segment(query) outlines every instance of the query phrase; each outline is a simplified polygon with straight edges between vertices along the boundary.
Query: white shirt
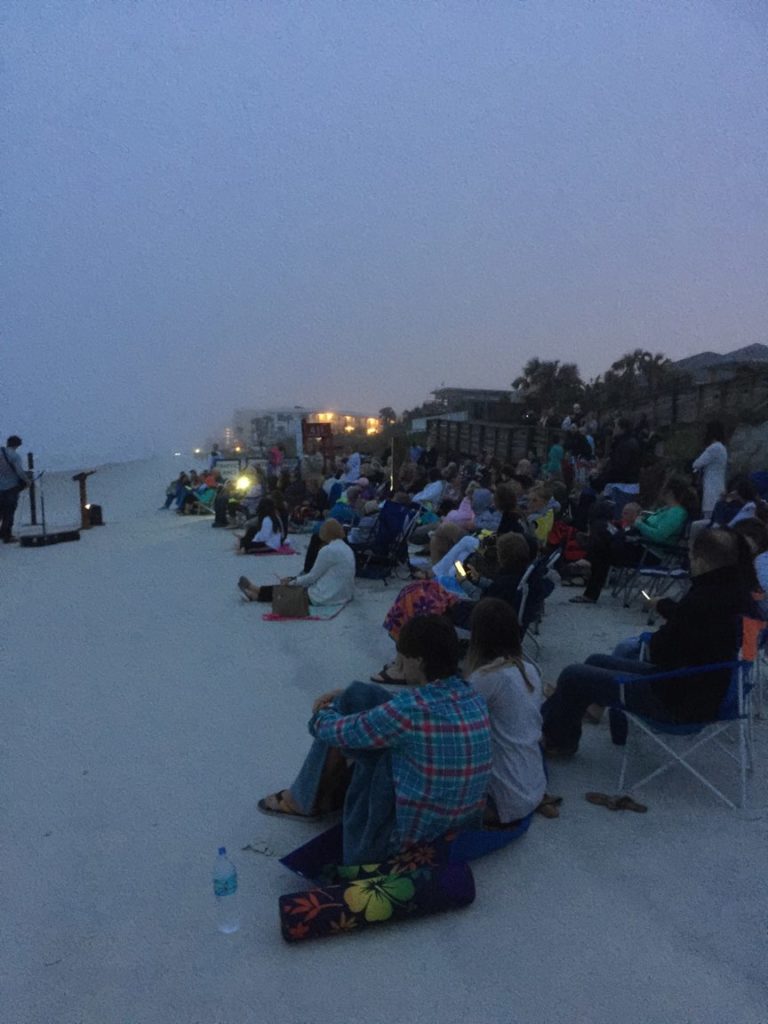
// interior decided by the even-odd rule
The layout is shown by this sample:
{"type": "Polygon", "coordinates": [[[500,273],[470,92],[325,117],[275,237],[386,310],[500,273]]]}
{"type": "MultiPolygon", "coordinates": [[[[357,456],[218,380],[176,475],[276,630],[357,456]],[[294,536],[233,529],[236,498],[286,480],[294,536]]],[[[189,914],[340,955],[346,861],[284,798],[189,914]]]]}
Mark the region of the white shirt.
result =
{"type": "Polygon", "coordinates": [[[428,484],[425,488],[413,497],[413,502],[438,504],[441,498],[445,487],[445,480],[438,480],[428,484]]]}
{"type": "Polygon", "coordinates": [[[751,518],[755,518],[757,509],[755,501],[751,501],[745,503],[742,507],[732,518],[727,525],[728,527],[732,527],[737,523],[751,518]]]}
{"type": "Polygon", "coordinates": [[[282,536],[277,524],[271,517],[267,516],[263,520],[261,528],[253,538],[252,543],[262,542],[272,549],[277,550],[282,546],[282,536]]]}
{"type": "Polygon", "coordinates": [[[513,663],[499,660],[473,672],[467,682],[485,699],[489,709],[492,743],[492,769],[489,789],[502,823],[518,820],[532,812],[542,800],[546,790],[546,779],[539,742],[542,730],[541,705],[543,696],[541,678],[536,668],[529,662],[524,662],[525,673],[534,690],[530,692],[519,669],[513,663]]]}
{"type": "Polygon", "coordinates": [[[352,599],[354,593],[355,559],[353,551],[344,540],[336,539],[321,548],[312,569],[308,572],[297,577],[295,583],[308,589],[310,603],[314,605],[343,604],[352,599]]]}
{"type": "Polygon", "coordinates": [[[709,445],[698,457],[693,463],[693,471],[701,471],[703,488],[702,511],[706,514],[711,514],[717,502],[725,490],[728,454],[725,447],[721,442],[717,441],[709,445]]]}
{"type": "Polygon", "coordinates": [[[356,482],[360,478],[361,456],[357,453],[352,453],[347,460],[345,471],[342,478],[343,482],[351,484],[356,482]]]}

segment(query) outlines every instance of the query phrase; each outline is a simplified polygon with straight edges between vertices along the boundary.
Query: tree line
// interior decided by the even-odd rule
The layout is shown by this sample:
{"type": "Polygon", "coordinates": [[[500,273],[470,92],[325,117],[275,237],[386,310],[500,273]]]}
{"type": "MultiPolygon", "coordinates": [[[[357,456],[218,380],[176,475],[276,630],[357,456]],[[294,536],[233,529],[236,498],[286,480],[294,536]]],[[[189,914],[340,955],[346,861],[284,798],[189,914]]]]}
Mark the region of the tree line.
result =
{"type": "MultiPolygon", "coordinates": [[[[681,388],[689,382],[688,375],[677,369],[666,355],[637,348],[617,360],[601,375],[586,381],[582,378],[577,364],[558,360],[544,360],[534,357],[527,361],[520,375],[511,382],[511,390],[522,396],[524,400],[520,405],[521,415],[525,412],[534,412],[539,416],[551,411],[555,414],[567,412],[578,401],[585,410],[601,414],[618,411],[626,411],[657,393],[668,390],[675,384],[681,388]]],[[[399,418],[394,409],[388,406],[378,412],[384,427],[391,427],[399,420],[403,423],[420,416],[439,414],[445,408],[437,402],[426,402],[413,409],[405,410],[399,418]]]]}

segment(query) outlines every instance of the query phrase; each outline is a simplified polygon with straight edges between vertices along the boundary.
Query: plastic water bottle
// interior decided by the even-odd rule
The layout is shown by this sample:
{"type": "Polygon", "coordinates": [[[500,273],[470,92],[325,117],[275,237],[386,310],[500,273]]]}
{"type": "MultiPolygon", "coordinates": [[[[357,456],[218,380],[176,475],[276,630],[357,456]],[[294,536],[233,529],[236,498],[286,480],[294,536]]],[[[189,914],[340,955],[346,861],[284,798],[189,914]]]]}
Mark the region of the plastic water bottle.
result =
{"type": "Polygon", "coordinates": [[[228,934],[236,932],[240,926],[237,894],[238,886],[237,872],[235,866],[227,857],[225,847],[220,847],[213,871],[213,887],[217,908],[217,919],[219,931],[228,934]]]}

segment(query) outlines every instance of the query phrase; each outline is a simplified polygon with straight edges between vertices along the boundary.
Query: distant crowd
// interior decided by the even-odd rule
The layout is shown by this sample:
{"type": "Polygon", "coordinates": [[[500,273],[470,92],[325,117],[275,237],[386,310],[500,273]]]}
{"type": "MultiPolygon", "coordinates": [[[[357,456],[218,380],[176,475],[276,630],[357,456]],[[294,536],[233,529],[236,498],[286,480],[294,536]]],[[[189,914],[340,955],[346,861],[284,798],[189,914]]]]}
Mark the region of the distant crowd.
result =
{"type": "MultiPolygon", "coordinates": [[[[239,528],[237,550],[246,555],[284,552],[294,534],[310,534],[303,572],[280,583],[306,593],[309,616],[346,606],[361,576],[408,576],[385,616],[384,626],[394,643],[393,657],[365,683],[318,697],[310,724],[313,744],[293,784],[263,798],[260,809],[274,815],[315,817],[343,807],[346,863],[372,862],[457,827],[516,829],[537,810],[552,814],[557,799],[547,795],[544,757],[572,757],[578,749],[583,726],[620,701],[618,678],[634,683],[622,699],[627,710],[669,723],[703,723],[717,718],[729,689],[731,675],[704,667],[730,661],[737,653],[745,617],[760,621],[768,612],[768,510],[764,475],[728,478],[725,438],[720,424],[710,424],[689,476],[672,475],[650,451],[648,427],[620,417],[598,437],[577,404],[546,451],[508,464],[486,451],[473,455],[412,447],[405,461],[393,468],[391,450],[375,455],[347,452],[323,477],[322,462],[310,459],[298,470],[284,470],[275,454],[266,470],[250,468],[237,480],[217,479],[215,452],[207,473],[182,475],[168,488],[166,505],[185,515],[205,508],[218,528],[239,528]],[[536,631],[554,586],[580,586],[573,604],[595,605],[609,586],[628,595],[638,571],[655,567],[674,572],[681,596],[675,601],[660,589],[646,604],[664,623],[649,637],[625,637],[611,650],[566,667],[546,695],[536,663],[522,648],[537,646],[536,631]],[[657,674],[700,666],[696,672],[658,681],[657,674]]],[[[276,588],[241,576],[237,586],[249,601],[273,602],[276,588]]],[[[625,742],[620,721],[611,719],[614,742],[625,742]]]]}

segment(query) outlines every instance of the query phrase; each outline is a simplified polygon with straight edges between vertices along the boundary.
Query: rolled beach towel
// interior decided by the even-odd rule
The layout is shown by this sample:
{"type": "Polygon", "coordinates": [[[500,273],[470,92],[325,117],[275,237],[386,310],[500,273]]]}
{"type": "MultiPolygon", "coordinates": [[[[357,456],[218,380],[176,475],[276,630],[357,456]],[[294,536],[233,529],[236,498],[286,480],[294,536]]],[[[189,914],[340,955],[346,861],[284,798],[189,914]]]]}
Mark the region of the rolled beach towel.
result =
{"type": "Polygon", "coordinates": [[[412,872],[350,879],[340,884],[284,895],[279,898],[279,910],[282,935],[288,943],[307,939],[356,932],[373,925],[424,916],[469,905],[475,898],[474,879],[470,867],[464,863],[445,865],[433,868],[420,868],[412,872]]]}

